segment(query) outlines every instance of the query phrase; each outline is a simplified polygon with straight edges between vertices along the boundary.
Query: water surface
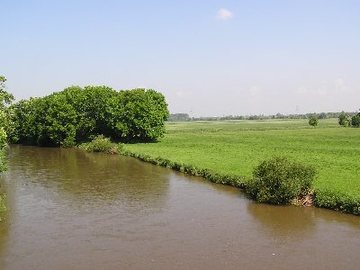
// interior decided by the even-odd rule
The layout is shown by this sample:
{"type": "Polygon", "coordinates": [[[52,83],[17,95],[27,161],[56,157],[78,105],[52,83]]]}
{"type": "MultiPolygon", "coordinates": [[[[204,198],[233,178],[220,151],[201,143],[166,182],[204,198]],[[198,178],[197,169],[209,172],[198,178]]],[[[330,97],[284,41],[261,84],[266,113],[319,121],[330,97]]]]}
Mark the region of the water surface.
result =
{"type": "Polygon", "coordinates": [[[13,146],[10,151],[9,171],[0,178],[2,189],[6,191],[9,209],[5,222],[0,223],[0,269],[27,269],[31,270],[54,269],[217,269],[360,269],[359,251],[360,247],[360,218],[323,209],[292,207],[279,207],[257,204],[247,199],[237,189],[209,183],[200,178],[190,177],[162,168],[124,157],[85,153],[77,150],[13,146]]]}

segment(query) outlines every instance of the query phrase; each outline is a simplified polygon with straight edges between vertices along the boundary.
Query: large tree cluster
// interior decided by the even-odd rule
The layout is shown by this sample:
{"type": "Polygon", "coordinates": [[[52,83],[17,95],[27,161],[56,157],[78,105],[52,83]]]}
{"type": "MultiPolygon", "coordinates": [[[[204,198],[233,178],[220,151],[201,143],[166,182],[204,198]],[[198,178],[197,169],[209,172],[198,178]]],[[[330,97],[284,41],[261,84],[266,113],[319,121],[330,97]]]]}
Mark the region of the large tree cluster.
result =
{"type": "Polygon", "coordinates": [[[169,114],[164,96],[160,93],[153,90],[138,89],[117,91],[109,87],[103,86],[88,86],[83,88],[74,86],[41,98],[31,98],[27,100],[22,100],[12,105],[12,120],[15,126],[9,135],[11,142],[44,146],[71,146],[79,142],[87,141],[100,134],[122,142],[145,142],[154,141],[163,135],[165,131],[164,122],[169,114]]]}

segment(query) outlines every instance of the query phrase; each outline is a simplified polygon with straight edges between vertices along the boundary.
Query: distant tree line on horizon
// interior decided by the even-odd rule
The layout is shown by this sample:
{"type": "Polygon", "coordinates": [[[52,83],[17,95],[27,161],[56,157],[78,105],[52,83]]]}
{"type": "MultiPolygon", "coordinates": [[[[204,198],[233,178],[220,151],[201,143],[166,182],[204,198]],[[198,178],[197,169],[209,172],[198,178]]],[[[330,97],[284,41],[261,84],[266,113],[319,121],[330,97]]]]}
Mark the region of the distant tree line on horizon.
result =
{"type": "Polygon", "coordinates": [[[356,116],[358,114],[355,112],[322,112],[320,113],[293,114],[283,114],[279,113],[272,115],[266,115],[262,114],[256,115],[233,115],[213,117],[191,117],[186,113],[177,113],[171,114],[167,120],[171,122],[182,121],[214,121],[235,120],[257,120],[280,119],[312,119],[310,118],[322,119],[339,118],[341,114],[345,114],[347,118],[345,119],[350,119],[350,122],[352,117],[356,116]]]}

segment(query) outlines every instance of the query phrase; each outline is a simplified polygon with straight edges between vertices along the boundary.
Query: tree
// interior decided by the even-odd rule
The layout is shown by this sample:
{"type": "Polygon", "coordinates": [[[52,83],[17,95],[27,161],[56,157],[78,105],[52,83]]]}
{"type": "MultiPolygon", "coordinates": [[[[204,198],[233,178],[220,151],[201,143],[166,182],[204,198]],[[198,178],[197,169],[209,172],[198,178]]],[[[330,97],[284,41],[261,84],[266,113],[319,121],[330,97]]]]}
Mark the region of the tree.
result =
{"type": "Polygon", "coordinates": [[[164,96],[154,90],[139,89],[118,91],[106,86],[88,86],[84,88],[74,86],[41,98],[34,98],[20,101],[12,106],[15,121],[16,131],[11,137],[13,142],[39,145],[58,146],[71,146],[78,142],[88,141],[98,135],[102,135],[117,140],[126,142],[133,141],[154,141],[163,135],[165,131],[164,123],[169,114],[164,96]]]}
{"type": "Polygon", "coordinates": [[[8,115],[7,107],[14,99],[14,97],[9,93],[5,91],[5,85],[6,79],[4,76],[0,76],[0,126],[4,128],[7,126],[8,122],[7,113],[8,115]]]}
{"type": "Polygon", "coordinates": [[[0,172],[5,170],[4,151],[5,153],[4,149],[7,144],[7,135],[6,131],[12,127],[12,123],[10,121],[8,105],[12,102],[14,98],[12,95],[5,91],[5,85],[6,79],[4,76],[0,76],[0,172]]]}
{"type": "Polygon", "coordinates": [[[318,118],[314,116],[310,117],[308,124],[309,122],[309,126],[310,125],[314,127],[318,125],[318,118]]]}
{"type": "Polygon", "coordinates": [[[360,112],[358,113],[351,118],[351,125],[354,127],[360,127],[360,112]]]}
{"type": "Polygon", "coordinates": [[[4,76],[0,76],[0,109],[4,109],[6,105],[10,104],[14,99],[13,95],[5,91],[5,86],[6,78],[4,76]]]}
{"type": "Polygon", "coordinates": [[[164,122],[168,119],[169,114],[164,96],[154,90],[136,89],[123,91],[120,91],[115,98],[111,100],[111,106],[109,106],[110,122],[111,129],[115,131],[115,136],[121,140],[126,141],[139,141],[143,142],[150,141],[154,141],[164,135],[165,131],[165,127],[164,122]]]}
{"type": "Polygon", "coordinates": [[[349,115],[343,111],[339,114],[338,121],[339,125],[346,127],[350,126],[351,122],[351,119],[349,115]]]}

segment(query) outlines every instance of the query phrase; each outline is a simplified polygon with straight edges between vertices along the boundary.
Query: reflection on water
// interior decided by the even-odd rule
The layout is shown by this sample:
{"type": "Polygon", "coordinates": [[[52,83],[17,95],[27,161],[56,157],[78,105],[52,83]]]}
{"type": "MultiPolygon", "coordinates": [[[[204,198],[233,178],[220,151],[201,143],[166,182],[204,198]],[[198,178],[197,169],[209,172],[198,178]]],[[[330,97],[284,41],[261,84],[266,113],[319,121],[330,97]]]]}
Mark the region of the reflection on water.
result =
{"type": "Polygon", "coordinates": [[[16,167],[16,171],[10,170],[11,176],[14,172],[18,178],[20,176],[25,180],[24,184],[28,185],[32,184],[39,185],[52,190],[61,196],[65,196],[72,203],[78,202],[82,205],[84,200],[112,203],[110,202],[121,198],[122,203],[129,204],[139,203],[149,207],[163,204],[161,200],[165,199],[168,186],[168,179],[170,171],[165,171],[153,166],[132,160],[132,159],[112,155],[98,154],[91,154],[75,149],[38,148],[14,146],[12,149],[12,156],[15,157],[12,161],[12,168],[16,167]],[[22,159],[17,157],[32,157],[22,159]]]}
{"type": "Polygon", "coordinates": [[[315,214],[312,208],[296,207],[292,207],[276,206],[264,204],[254,203],[250,203],[247,208],[249,213],[258,221],[257,225],[261,225],[261,229],[268,233],[271,236],[281,238],[290,238],[295,241],[299,238],[301,238],[307,235],[311,235],[315,231],[316,221],[315,214]]]}
{"type": "Polygon", "coordinates": [[[203,181],[199,178],[189,177],[130,158],[88,153],[72,149],[39,148],[13,146],[9,158],[9,170],[2,178],[8,198],[9,209],[5,223],[0,223],[0,269],[8,270],[17,269],[157,269],[360,269],[358,250],[360,243],[360,221],[359,217],[313,208],[287,207],[277,207],[250,202],[236,189],[203,181]]]}

